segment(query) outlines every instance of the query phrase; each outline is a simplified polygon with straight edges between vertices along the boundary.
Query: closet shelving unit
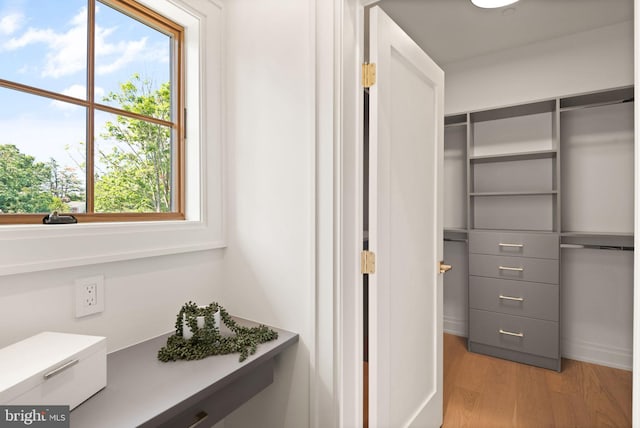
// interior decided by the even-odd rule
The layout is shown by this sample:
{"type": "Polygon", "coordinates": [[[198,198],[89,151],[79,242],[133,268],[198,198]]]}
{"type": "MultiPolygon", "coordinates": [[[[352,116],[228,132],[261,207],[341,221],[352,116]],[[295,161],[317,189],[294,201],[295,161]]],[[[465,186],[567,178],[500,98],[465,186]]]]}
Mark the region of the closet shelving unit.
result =
{"type": "Polygon", "coordinates": [[[445,241],[466,242],[470,273],[467,279],[469,350],[556,370],[561,370],[561,267],[561,249],[599,249],[633,250],[633,86],[488,110],[453,115],[445,118],[445,241]]]}
{"type": "Polygon", "coordinates": [[[566,249],[580,248],[580,244],[588,248],[619,249],[633,249],[633,112],[634,88],[628,87],[614,90],[563,98],[559,102],[563,150],[566,154],[562,166],[566,192],[562,200],[566,208],[561,227],[561,242],[566,249]]]}
{"type": "Polygon", "coordinates": [[[445,116],[445,168],[445,180],[448,184],[447,188],[451,192],[445,192],[444,198],[445,212],[449,214],[444,218],[444,237],[445,241],[466,242],[467,238],[467,210],[465,197],[467,184],[466,177],[468,126],[468,114],[445,116]]]}

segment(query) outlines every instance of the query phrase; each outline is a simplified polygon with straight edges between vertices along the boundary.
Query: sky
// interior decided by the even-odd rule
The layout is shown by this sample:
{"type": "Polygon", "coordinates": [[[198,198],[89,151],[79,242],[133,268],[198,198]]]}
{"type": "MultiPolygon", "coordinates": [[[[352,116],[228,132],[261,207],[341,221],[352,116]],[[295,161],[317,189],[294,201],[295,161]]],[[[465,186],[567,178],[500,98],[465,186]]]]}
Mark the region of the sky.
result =
{"type": "MultiPolygon", "coordinates": [[[[82,99],[86,97],[86,66],[87,2],[92,0],[0,0],[0,79],[10,80],[82,99]]],[[[156,88],[170,79],[170,41],[169,37],[97,1],[96,18],[96,64],[95,91],[97,100],[112,91],[118,92],[119,83],[128,81],[134,72],[153,82],[156,88]]],[[[75,166],[75,161],[69,156],[69,152],[79,161],[78,143],[85,141],[85,108],[8,89],[0,88],[0,144],[15,144],[22,152],[35,156],[38,161],[47,161],[53,156],[62,166],[75,166]]],[[[98,133],[103,124],[96,120],[98,133]]]]}

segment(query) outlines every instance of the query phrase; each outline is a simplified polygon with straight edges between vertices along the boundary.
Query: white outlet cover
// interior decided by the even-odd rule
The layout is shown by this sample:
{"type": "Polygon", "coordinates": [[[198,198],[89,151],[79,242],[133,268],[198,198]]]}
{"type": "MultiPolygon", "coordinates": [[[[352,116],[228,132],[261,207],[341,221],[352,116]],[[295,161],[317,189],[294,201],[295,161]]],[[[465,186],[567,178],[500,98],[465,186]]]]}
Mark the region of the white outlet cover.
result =
{"type": "Polygon", "coordinates": [[[75,286],[75,316],[78,318],[104,311],[104,276],[100,275],[101,276],[95,276],[76,279],[74,282],[75,286]],[[95,285],[95,294],[93,297],[95,304],[91,305],[87,304],[87,297],[86,288],[91,285],[95,285]]]}

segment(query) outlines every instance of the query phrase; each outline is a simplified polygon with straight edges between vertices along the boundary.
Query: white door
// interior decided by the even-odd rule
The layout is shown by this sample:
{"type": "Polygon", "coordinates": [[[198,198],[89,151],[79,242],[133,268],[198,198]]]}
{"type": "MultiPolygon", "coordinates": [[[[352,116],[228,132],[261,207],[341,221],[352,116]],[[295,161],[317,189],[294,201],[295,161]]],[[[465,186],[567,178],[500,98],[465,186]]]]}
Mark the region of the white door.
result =
{"type": "Polygon", "coordinates": [[[369,90],[369,250],[376,254],[375,274],[369,275],[369,424],[370,428],[439,427],[442,422],[442,278],[438,264],[443,255],[442,226],[442,185],[444,106],[444,73],[378,6],[370,10],[369,32],[369,62],[376,65],[377,81],[369,90]]]}

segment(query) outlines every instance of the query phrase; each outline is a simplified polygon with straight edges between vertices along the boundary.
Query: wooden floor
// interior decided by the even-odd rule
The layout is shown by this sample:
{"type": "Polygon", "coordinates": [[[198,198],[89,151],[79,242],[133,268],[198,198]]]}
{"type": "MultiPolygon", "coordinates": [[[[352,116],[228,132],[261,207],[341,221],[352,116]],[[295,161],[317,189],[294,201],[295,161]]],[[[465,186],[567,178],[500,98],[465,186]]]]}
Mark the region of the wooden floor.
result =
{"type": "Polygon", "coordinates": [[[541,428],[546,427],[631,427],[632,372],[564,359],[562,373],[467,352],[465,338],[444,334],[444,428],[468,427],[472,428],[527,427],[541,428]]]}

